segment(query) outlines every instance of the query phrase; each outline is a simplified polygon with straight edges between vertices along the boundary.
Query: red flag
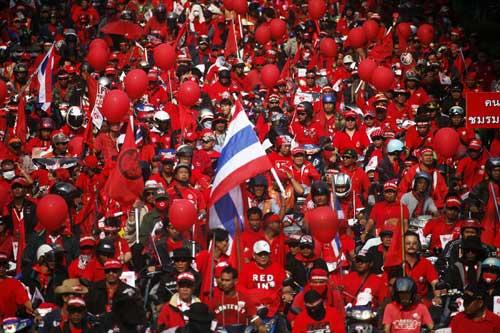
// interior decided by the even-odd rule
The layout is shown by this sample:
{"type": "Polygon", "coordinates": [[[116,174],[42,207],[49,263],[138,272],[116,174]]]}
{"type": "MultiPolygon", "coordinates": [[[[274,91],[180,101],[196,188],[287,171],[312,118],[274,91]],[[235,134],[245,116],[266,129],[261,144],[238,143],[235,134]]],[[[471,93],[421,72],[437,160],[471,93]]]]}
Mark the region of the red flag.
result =
{"type": "Polygon", "coordinates": [[[90,110],[92,110],[94,106],[98,90],[98,81],[92,77],[90,75],[87,79],[87,85],[89,101],[90,106],[90,110]]]}
{"type": "Polygon", "coordinates": [[[87,116],[89,120],[85,129],[83,139],[84,144],[86,144],[89,149],[93,151],[94,145],[93,127],[92,118],[88,113],[87,116]]]}
{"type": "Polygon", "coordinates": [[[115,169],[112,170],[104,188],[105,192],[109,197],[126,206],[133,204],[136,199],[142,194],[144,186],[144,181],[142,176],[142,172],[139,161],[139,153],[136,146],[132,122],[128,122],[124,143],[120,151],[117,161],[115,169]]]}
{"type": "Polygon", "coordinates": [[[226,57],[232,54],[237,54],[237,46],[236,35],[234,26],[234,22],[232,22],[230,26],[226,41],[224,53],[225,57],[226,57]]]}
{"type": "Polygon", "coordinates": [[[188,30],[187,28],[188,20],[186,20],[186,21],[182,26],[178,33],[176,38],[175,43],[173,46],[177,49],[181,48],[184,44],[186,42],[188,30]]]}
{"type": "Polygon", "coordinates": [[[25,103],[25,98],[22,94],[19,99],[18,110],[18,114],[15,128],[14,132],[16,136],[20,138],[23,144],[27,143],[26,142],[27,132],[26,122],[25,103]]]}
{"type": "Polygon", "coordinates": [[[402,264],[402,240],[401,229],[399,225],[392,228],[393,235],[390,246],[385,257],[384,263],[384,267],[388,267],[399,266],[402,264]]]}

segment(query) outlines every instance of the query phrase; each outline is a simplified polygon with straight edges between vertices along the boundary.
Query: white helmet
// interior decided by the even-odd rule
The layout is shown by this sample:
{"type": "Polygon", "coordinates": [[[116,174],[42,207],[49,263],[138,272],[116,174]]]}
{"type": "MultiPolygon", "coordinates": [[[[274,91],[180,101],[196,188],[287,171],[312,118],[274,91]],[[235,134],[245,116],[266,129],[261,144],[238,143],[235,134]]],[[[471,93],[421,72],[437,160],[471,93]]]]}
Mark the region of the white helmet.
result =
{"type": "Polygon", "coordinates": [[[98,79],[98,84],[103,87],[108,87],[109,89],[109,86],[111,83],[110,79],[108,77],[104,76],[103,76],[98,79]]]}
{"type": "Polygon", "coordinates": [[[125,134],[120,134],[116,141],[117,148],[119,145],[123,145],[124,143],[125,138],[125,134]]]}
{"type": "Polygon", "coordinates": [[[339,198],[343,198],[349,195],[349,194],[351,190],[351,180],[350,176],[344,173],[339,173],[334,175],[335,195],[339,198]],[[339,188],[341,188],[341,191],[339,191],[339,188]]]}
{"type": "Polygon", "coordinates": [[[38,262],[42,256],[43,257],[48,253],[53,252],[53,249],[50,245],[46,244],[42,244],[42,245],[38,247],[36,254],[36,258],[38,262]]]}
{"type": "Polygon", "coordinates": [[[156,122],[161,122],[165,121],[170,120],[170,117],[168,113],[162,110],[155,112],[154,115],[153,120],[156,122]]]}
{"type": "Polygon", "coordinates": [[[76,130],[82,127],[84,122],[85,117],[83,113],[81,108],[78,106],[71,106],[68,110],[66,116],[66,122],[71,129],[76,130]]]}
{"type": "Polygon", "coordinates": [[[206,108],[205,108],[201,110],[199,114],[199,118],[200,122],[202,122],[207,119],[212,119],[214,118],[214,114],[213,113],[210,109],[206,108]]]}

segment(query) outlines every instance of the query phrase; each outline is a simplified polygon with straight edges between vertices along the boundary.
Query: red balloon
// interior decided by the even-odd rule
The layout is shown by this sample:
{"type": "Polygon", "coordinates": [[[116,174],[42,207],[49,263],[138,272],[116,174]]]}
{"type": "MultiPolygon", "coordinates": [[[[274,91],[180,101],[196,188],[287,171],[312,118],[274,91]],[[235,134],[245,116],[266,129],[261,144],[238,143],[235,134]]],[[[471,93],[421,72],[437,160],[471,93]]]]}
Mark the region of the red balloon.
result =
{"type": "Polygon", "coordinates": [[[280,73],[279,69],[276,65],[272,64],[267,64],[262,68],[261,73],[261,80],[262,82],[267,88],[271,88],[275,86],[280,77],[280,73]]]}
{"type": "Polygon", "coordinates": [[[88,54],[87,55],[87,59],[91,67],[97,71],[101,71],[105,69],[108,64],[109,57],[109,53],[104,49],[100,47],[95,47],[91,49],[90,49],[88,54]]]}
{"type": "Polygon", "coordinates": [[[312,211],[308,212],[306,217],[311,235],[316,239],[323,243],[329,243],[333,240],[337,233],[338,227],[338,221],[337,216],[335,212],[331,207],[327,206],[324,206],[313,209],[312,211]]]}
{"type": "Polygon", "coordinates": [[[359,63],[358,70],[359,77],[366,82],[371,82],[372,75],[374,71],[377,67],[377,63],[373,60],[368,58],[366,58],[359,63]]]}
{"type": "Polygon", "coordinates": [[[129,112],[130,108],[130,101],[128,95],[124,91],[117,89],[107,92],[104,98],[101,110],[108,121],[112,123],[118,123],[124,121],[124,119],[129,112]]]}
{"type": "Polygon", "coordinates": [[[274,40],[278,40],[285,34],[287,29],[286,24],[283,20],[279,19],[274,19],[270,21],[270,26],[271,38],[274,40]]]}
{"type": "Polygon", "coordinates": [[[368,40],[372,41],[376,39],[378,35],[380,27],[378,23],[374,20],[368,20],[363,23],[362,27],[365,33],[368,40]]]}
{"type": "Polygon", "coordinates": [[[264,24],[258,27],[255,32],[255,39],[259,44],[263,45],[270,41],[271,37],[271,30],[269,26],[270,25],[264,24]]]}
{"type": "Polygon", "coordinates": [[[98,38],[93,40],[92,41],[89,45],[89,50],[91,50],[95,48],[104,49],[108,51],[109,54],[109,46],[107,42],[103,39],[98,38]]]}
{"type": "Polygon", "coordinates": [[[187,81],[182,83],[178,91],[177,95],[177,99],[179,103],[187,107],[191,107],[197,103],[201,95],[201,91],[199,85],[192,81],[187,81]]]}
{"type": "Polygon", "coordinates": [[[378,66],[378,67],[374,69],[373,74],[372,72],[371,82],[376,89],[380,91],[385,91],[389,90],[392,86],[394,82],[395,78],[394,74],[392,70],[386,67],[380,66],[378,66]]]}
{"type": "Polygon", "coordinates": [[[177,55],[174,47],[166,43],[163,43],[155,48],[153,52],[153,57],[156,65],[162,69],[162,70],[166,71],[172,68],[175,64],[177,55]]]}
{"type": "Polygon", "coordinates": [[[427,44],[431,43],[434,38],[434,29],[432,25],[428,24],[424,24],[420,25],[417,31],[417,35],[419,39],[423,44],[427,44]]]}
{"type": "Polygon", "coordinates": [[[454,156],[457,152],[460,146],[460,141],[459,134],[453,128],[445,127],[447,128],[442,128],[437,131],[434,136],[433,143],[434,141],[434,148],[437,153],[441,156],[445,158],[449,158],[454,156]]]}
{"type": "Polygon", "coordinates": [[[125,76],[124,82],[125,90],[131,99],[136,99],[142,97],[146,91],[148,86],[148,79],[147,75],[143,70],[139,69],[134,69],[127,73],[126,78],[125,76]]]}
{"type": "Polygon", "coordinates": [[[43,197],[38,203],[36,209],[36,214],[38,221],[46,230],[50,232],[58,230],[62,227],[67,218],[68,214],[68,207],[66,202],[61,196],[53,194],[48,194],[43,197]]]}
{"type": "Polygon", "coordinates": [[[0,81],[0,103],[3,103],[8,94],[7,85],[6,85],[5,81],[1,80],[0,81]]]}
{"type": "Polygon", "coordinates": [[[247,74],[246,78],[250,86],[251,90],[252,90],[259,84],[260,80],[260,74],[258,70],[254,69],[253,69],[247,74]]]}
{"type": "Polygon", "coordinates": [[[327,37],[320,40],[320,50],[321,54],[327,57],[335,57],[337,53],[337,46],[335,40],[331,38],[327,37]]]}
{"type": "Polygon", "coordinates": [[[176,230],[183,232],[188,231],[197,220],[197,212],[196,208],[192,202],[187,199],[175,199],[172,204],[169,210],[169,220],[176,230]]]}
{"type": "Polygon", "coordinates": [[[226,9],[230,11],[233,10],[233,0],[223,0],[223,4],[226,9]]]}
{"type": "Polygon", "coordinates": [[[355,48],[359,48],[363,47],[366,43],[367,41],[367,37],[365,32],[363,28],[361,27],[357,27],[352,29],[351,29],[348,34],[348,40],[349,42],[351,47],[355,48]]]}
{"type": "Polygon", "coordinates": [[[402,22],[398,24],[396,28],[398,33],[398,36],[400,36],[406,40],[412,35],[411,24],[407,22],[402,22]]]}
{"type": "Polygon", "coordinates": [[[246,0],[233,0],[232,3],[233,10],[237,13],[241,15],[245,15],[248,10],[248,4],[246,0]]]}
{"type": "Polygon", "coordinates": [[[320,18],[325,14],[327,7],[326,8],[326,3],[322,0],[308,0],[308,5],[309,15],[311,19],[316,20],[320,18]]]}

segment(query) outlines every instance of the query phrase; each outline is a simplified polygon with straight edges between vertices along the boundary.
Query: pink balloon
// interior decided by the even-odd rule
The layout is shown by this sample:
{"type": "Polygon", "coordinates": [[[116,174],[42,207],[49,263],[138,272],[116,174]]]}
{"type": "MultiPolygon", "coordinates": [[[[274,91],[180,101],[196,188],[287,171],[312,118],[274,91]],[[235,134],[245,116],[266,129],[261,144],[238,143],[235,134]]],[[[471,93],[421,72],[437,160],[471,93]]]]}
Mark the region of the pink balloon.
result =
{"type": "Polygon", "coordinates": [[[268,88],[271,88],[275,86],[280,77],[280,72],[277,66],[273,64],[267,64],[262,68],[261,73],[261,80],[264,85],[268,88]]]}
{"type": "Polygon", "coordinates": [[[377,67],[377,63],[373,60],[369,58],[365,58],[367,59],[362,60],[359,65],[358,68],[358,73],[360,78],[366,82],[371,82],[373,72],[377,67]]]}
{"type": "Polygon", "coordinates": [[[174,47],[167,43],[163,43],[156,47],[153,52],[153,57],[156,65],[162,69],[162,70],[166,71],[174,67],[176,60],[177,55],[174,47]]]}
{"type": "Polygon", "coordinates": [[[147,75],[143,70],[139,69],[134,69],[127,73],[126,78],[125,76],[124,82],[125,90],[131,99],[136,99],[142,97],[146,91],[148,86],[148,79],[147,75]]]}
{"type": "Polygon", "coordinates": [[[201,91],[199,85],[192,81],[187,81],[182,83],[178,91],[177,96],[178,102],[187,107],[191,107],[197,103],[201,95],[201,91]]]}
{"type": "Polygon", "coordinates": [[[394,82],[395,78],[394,74],[392,70],[386,67],[382,66],[378,66],[378,67],[374,69],[373,74],[372,72],[371,82],[376,89],[380,91],[385,91],[390,90],[394,82]]]}
{"type": "Polygon", "coordinates": [[[363,28],[361,27],[358,27],[351,29],[348,34],[348,40],[350,44],[351,47],[356,48],[360,48],[364,46],[366,44],[367,40],[366,34],[363,28]]]}
{"type": "Polygon", "coordinates": [[[124,91],[117,89],[107,92],[104,98],[101,110],[103,114],[109,122],[114,123],[119,123],[123,121],[130,110],[130,101],[128,95],[124,91]]]}
{"type": "Polygon", "coordinates": [[[270,21],[270,26],[271,38],[274,40],[278,40],[285,34],[287,29],[286,24],[283,20],[279,19],[274,19],[270,21]]]}
{"type": "Polygon", "coordinates": [[[337,52],[337,46],[335,40],[331,38],[327,37],[320,40],[320,51],[324,56],[332,58],[336,56],[337,52]]]}
{"type": "Polygon", "coordinates": [[[375,40],[377,38],[380,28],[379,24],[374,20],[368,20],[364,22],[362,27],[365,32],[367,39],[371,41],[375,40]]]}

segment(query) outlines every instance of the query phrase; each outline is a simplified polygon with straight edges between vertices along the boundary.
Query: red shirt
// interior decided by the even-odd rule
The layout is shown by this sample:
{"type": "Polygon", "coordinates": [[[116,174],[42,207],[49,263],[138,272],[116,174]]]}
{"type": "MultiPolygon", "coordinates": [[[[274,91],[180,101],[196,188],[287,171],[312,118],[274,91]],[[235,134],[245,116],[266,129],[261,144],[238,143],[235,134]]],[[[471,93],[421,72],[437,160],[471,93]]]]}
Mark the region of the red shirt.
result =
{"type": "Polygon", "coordinates": [[[12,317],[16,316],[16,312],[19,305],[25,304],[29,299],[27,292],[21,282],[17,280],[10,278],[0,279],[0,290],[2,291],[0,294],[0,320],[5,318],[12,317]]]}
{"type": "Polygon", "coordinates": [[[491,333],[500,333],[500,317],[487,309],[484,316],[478,320],[472,320],[467,317],[463,312],[458,313],[452,320],[450,326],[453,333],[468,333],[472,332],[491,333]]]}
{"type": "Polygon", "coordinates": [[[428,284],[434,281],[439,279],[438,273],[430,261],[424,258],[420,258],[412,268],[406,261],[405,268],[406,276],[411,277],[415,281],[417,288],[417,295],[422,299],[426,299],[428,292],[428,284]]]}
{"type": "Polygon", "coordinates": [[[369,274],[364,282],[363,279],[357,272],[351,272],[338,280],[337,282],[343,285],[345,294],[344,292],[345,303],[350,303],[354,304],[356,302],[356,298],[359,293],[364,291],[367,289],[371,289],[371,293],[373,296],[373,302],[377,307],[388,295],[388,291],[386,286],[382,278],[374,274],[369,274]]]}
{"type": "Polygon", "coordinates": [[[292,333],[324,332],[341,333],[345,332],[345,328],[343,316],[336,310],[334,308],[325,306],[326,313],[323,320],[317,321],[312,318],[308,315],[306,310],[301,311],[292,324],[292,333]]]}
{"type": "Polygon", "coordinates": [[[449,235],[450,239],[455,239],[460,235],[460,230],[459,223],[450,224],[446,223],[446,220],[444,216],[441,216],[430,220],[425,226],[423,230],[424,237],[425,236],[431,235],[430,249],[440,248],[444,248],[440,236],[445,235],[449,235]]]}
{"type": "Polygon", "coordinates": [[[390,325],[390,333],[419,333],[421,328],[422,324],[428,325],[433,323],[432,319],[428,310],[423,304],[419,303],[407,310],[403,310],[399,304],[395,302],[392,302],[387,305],[384,311],[383,322],[384,325],[390,325]]]}
{"type": "Polygon", "coordinates": [[[335,136],[333,141],[333,145],[338,148],[338,151],[342,154],[346,149],[351,148],[355,149],[359,155],[363,154],[363,151],[367,148],[370,143],[365,131],[361,130],[356,130],[351,136],[344,131],[338,132],[335,136]]]}
{"type": "MultiPolygon", "coordinates": [[[[382,227],[383,227],[385,222],[389,219],[395,218],[400,220],[401,216],[401,207],[399,202],[397,201],[390,203],[382,201],[375,204],[372,209],[370,215],[370,219],[374,219],[376,228],[379,232],[382,227]]],[[[407,207],[403,204],[403,217],[407,220],[409,217],[409,211],[407,207]]]]}
{"type": "Polygon", "coordinates": [[[181,311],[169,304],[165,304],[162,308],[160,313],[158,317],[158,325],[166,328],[181,327],[185,325],[185,322],[183,318],[181,311]]]}
{"type": "Polygon", "coordinates": [[[290,170],[292,174],[294,179],[301,184],[303,184],[307,186],[311,185],[313,181],[317,181],[320,180],[321,176],[312,164],[306,161],[305,161],[303,165],[299,168],[298,166],[294,165],[292,166],[290,170]]]}
{"type": "Polygon", "coordinates": [[[486,151],[483,151],[482,156],[475,160],[467,156],[459,160],[456,173],[463,176],[463,184],[467,185],[467,189],[470,190],[484,179],[485,175],[485,165],[488,158],[488,155],[486,151]]]}
{"type": "Polygon", "coordinates": [[[297,143],[302,145],[307,144],[318,144],[320,138],[327,135],[323,128],[322,124],[314,120],[310,125],[306,126],[297,121],[292,124],[292,132],[295,136],[295,140],[297,143]]]}
{"type": "Polygon", "coordinates": [[[247,318],[254,314],[247,311],[252,308],[250,300],[244,295],[238,292],[233,296],[228,296],[218,290],[216,290],[213,297],[208,305],[210,310],[214,313],[217,322],[219,326],[238,325],[246,325],[247,321],[247,318]]]}

